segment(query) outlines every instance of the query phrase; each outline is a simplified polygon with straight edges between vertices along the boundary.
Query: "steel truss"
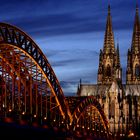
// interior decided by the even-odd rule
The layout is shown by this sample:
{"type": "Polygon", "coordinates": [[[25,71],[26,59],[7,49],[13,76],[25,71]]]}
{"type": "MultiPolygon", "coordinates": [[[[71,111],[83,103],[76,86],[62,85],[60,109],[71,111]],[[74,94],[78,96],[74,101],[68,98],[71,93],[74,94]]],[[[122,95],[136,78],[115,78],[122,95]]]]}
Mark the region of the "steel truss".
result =
{"type": "Polygon", "coordinates": [[[86,130],[93,131],[93,133],[100,135],[103,135],[108,137],[109,135],[109,124],[106,117],[100,104],[96,99],[96,98],[92,96],[88,96],[83,100],[81,101],[79,105],[78,105],[73,113],[73,125],[75,126],[74,129],[78,129],[78,130],[82,131],[86,129],[86,130]]]}
{"type": "Polygon", "coordinates": [[[45,120],[50,119],[54,120],[61,119],[63,120],[66,119],[70,122],[72,121],[71,113],[70,113],[68,105],[65,100],[64,94],[52,68],[47,59],[40,49],[32,39],[25,33],[16,27],[5,23],[0,23],[0,68],[1,92],[0,97],[1,101],[0,106],[0,112],[1,116],[6,116],[10,114],[13,114],[19,117],[27,115],[30,116],[31,120],[34,118],[40,118],[45,120]]]}
{"type": "Polygon", "coordinates": [[[100,126],[100,130],[108,133],[108,123],[103,111],[99,103],[95,98],[91,97],[87,97],[81,102],[72,115],[69,109],[68,103],[65,99],[63,92],[53,70],[46,57],[34,41],[25,33],[16,27],[5,23],[0,23],[0,119],[10,117],[16,120],[27,120],[31,122],[37,121],[42,124],[44,122],[49,122],[57,126],[61,123],[62,124],[69,128],[74,125],[72,129],[74,129],[78,126],[79,127],[83,127],[89,129],[95,129],[100,126]]]}

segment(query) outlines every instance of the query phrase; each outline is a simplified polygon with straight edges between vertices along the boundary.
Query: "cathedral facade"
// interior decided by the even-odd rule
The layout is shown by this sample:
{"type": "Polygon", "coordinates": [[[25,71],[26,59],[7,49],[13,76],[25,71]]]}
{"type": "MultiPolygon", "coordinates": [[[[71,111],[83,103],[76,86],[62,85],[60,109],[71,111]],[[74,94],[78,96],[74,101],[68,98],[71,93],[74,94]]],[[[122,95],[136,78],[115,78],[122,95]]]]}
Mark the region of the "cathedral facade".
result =
{"type": "Polygon", "coordinates": [[[112,20],[110,6],[108,6],[108,12],[106,24],[106,28],[104,38],[104,42],[103,49],[100,50],[99,61],[98,71],[97,78],[97,84],[84,84],[80,82],[80,83],[78,87],[77,94],[79,96],[88,96],[92,95],[96,97],[99,101],[105,113],[109,123],[110,127],[109,127],[111,132],[115,134],[119,133],[120,134],[125,134],[130,130],[136,130],[140,128],[140,26],[139,19],[138,6],[136,6],[136,11],[134,21],[133,33],[132,37],[132,41],[130,49],[128,50],[127,59],[126,80],[125,85],[122,81],[122,69],[120,61],[119,47],[119,43],[115,47],[113,29],[112,24],[112,20]]]}

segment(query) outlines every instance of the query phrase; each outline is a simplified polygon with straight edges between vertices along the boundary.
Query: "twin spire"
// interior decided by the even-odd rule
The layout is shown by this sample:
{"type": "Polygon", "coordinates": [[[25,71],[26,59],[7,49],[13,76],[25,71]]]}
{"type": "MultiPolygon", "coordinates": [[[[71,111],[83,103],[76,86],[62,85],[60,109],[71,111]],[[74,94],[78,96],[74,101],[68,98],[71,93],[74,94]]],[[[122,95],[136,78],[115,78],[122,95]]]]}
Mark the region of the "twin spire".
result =
{"type": "Polygon", "coordinates": [[[136,5],[136,10],[134,22],[133,33],[132,40],[131,49],[128,50],[127,63],[126,79],[126,83],[129,84],[140,84],[140,56],[139,58],[140,54],[140,27],[139,18],[138,5],[136,5]]]}
{"type": "Polygon", "coordinates": [[[108,7],[108,13],[106,25],[106,28],[104,42],[104,46],[103,51],[106,53],[110,53],[110,51],[114,51],[115,47],[114,42],[114,37],[113,33],[112,24],[111,14],[110,5],[108,7]]]}
{"type": "MultiPolygon", "coordinates": [[[[117,43],[117,48],[115,48],[114,37],[112,23],[111,13],[110,4],[108,7],[108,13],[107,17],[105,33],[104,38],[104,43],[103,50],[100,51],[99,65],[98,72],[98,84],[111,84],[114,79],[116,79],[120,81],[122,81],[122,69],[120,63],[119,45],[117,43]]],[[[132,51],[130,55],[128,55],[129,59],[132,60],[131,58],[132,54],[135,56],[140,56],[137,54],[140,54],[140,28],[139,19],[138,8],[138,4],[136,7],[136,11],[134,24],[133,31],[132,43],[131,50],[132,51]]],[[[132,65],[133,62],[128,62],[128,66],[130,64],[132,65]]],[[[140,75],[140,71],[139,70],[139,75],[140,75]]],[[[140,62],[139,65],[140,67],[140,62]]],[[[133,73],[135,73],[134,71],[133,73]]],[[[140,76],[139,77],[140,80],[140,76]]]]}
{"type": "Polygon", "coordinates": [[[138,5],[136,5],[136,11],[134,24],[133,31],[132,44],[131,48],[133,53],[137,53],[140,52],[140,31],[139,18],[138,5]]]}
{"type": "MultiPolygon", "coordinates": [[[[112,22],[111,13],[110,5],[108,5],[108,13],[107,17],[106,28],[105,32],[104,41],[103,52],[105,53],[109,53],[114,51],[115,49],[114,37],[113,32],[112,22]]],[[[139,50],[140,53],[140,28],[139,19],[138,4],[136,4],[136,11],[134,25],[133,30],[132,45],[131,47],[132,51],[139,50]]]]}
{"type": "Polygon", "coordinates": [[[119,81],[121,81],[122,78],[121,77],[122,70],[121,69],[120,62],[119,51],[119,47],[117,44],[117,49],[115,49],[114,37],[113,33],[112,24],[111,14],[110,5],[108,7],[108,12],[106,24],[106,28],[105,32],[104,41],[103,52],[101,49],[100,54],[98,73],[98,84],[111,84],[116,78],[119,81]]]}

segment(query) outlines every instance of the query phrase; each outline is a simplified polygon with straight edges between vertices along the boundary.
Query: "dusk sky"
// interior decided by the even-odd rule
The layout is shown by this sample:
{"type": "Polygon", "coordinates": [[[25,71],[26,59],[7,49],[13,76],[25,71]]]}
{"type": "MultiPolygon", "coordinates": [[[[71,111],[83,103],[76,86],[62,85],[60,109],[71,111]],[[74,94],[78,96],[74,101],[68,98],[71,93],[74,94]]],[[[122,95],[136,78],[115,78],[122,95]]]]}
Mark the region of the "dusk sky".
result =
{"type": "MultiPolygon", "coordinates": [[[[28,34],[36,43],[42,50],[46,56],[54,71],[61,85],[65,95],[75,95],[80,78],[81,78],[83,83],[96,84],[97,80],[97,74],[99,59],[99,52],[103,47],[104,35],[106,23],[107,12],[108,4],[109,0],[22,0],[1,0],[0,17],[0,21],[8,23],[16,26],[28,34]]],[[[127,54],[128,48],[132,47],[131,46],[132,34],[134,21],[136,5],[136,0],[110,0],[112,21],[114,34],[115,44],[119,43],[121,64],[123,71],[123,82],[125,82],[125,77],[127,54]]],[[[140,0],[138,4],[140,8],[140,0]]]]}

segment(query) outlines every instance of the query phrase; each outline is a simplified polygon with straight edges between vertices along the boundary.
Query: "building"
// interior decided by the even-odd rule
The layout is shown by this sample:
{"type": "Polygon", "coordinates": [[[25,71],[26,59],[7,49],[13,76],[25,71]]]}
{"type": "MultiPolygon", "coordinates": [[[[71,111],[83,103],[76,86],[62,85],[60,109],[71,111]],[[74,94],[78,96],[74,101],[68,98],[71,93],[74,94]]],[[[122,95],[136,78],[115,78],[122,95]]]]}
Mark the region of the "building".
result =
{"type": "Polygon", "coordinates": [[[113,29],[112,24],[112,20],[110,6],[108,6],[108,12],[105,32],[103,49],[101,50],[100,51],[99,60],[99,64],[97,78],[97,84],[84,84],[80,82],[78,86],[77,95],[80,96],[89,96],[91,95],[96,96],[100,103],[103,108],[110,125],[110,131],[115,134],[119,133],[120,134],[126,134],[130,129],[135,130],[139,129],[140,127],[140,26],[139,19],[138,6],[136,6],[136,10],[133,29],[132,42],[131,48],[128,50],[127,61],[126,79],[126,83],[122,83],[122,69],[120,61],[119,49],[119,45],[118,43],[115,47],[113,29]]]}

